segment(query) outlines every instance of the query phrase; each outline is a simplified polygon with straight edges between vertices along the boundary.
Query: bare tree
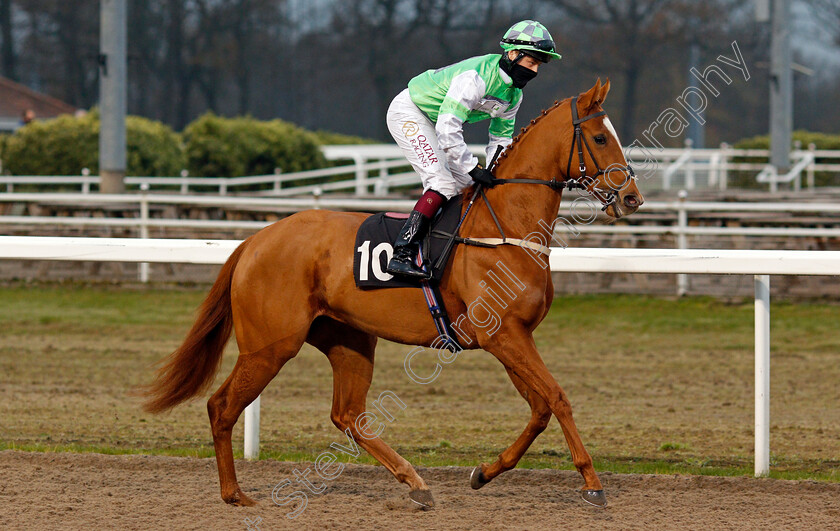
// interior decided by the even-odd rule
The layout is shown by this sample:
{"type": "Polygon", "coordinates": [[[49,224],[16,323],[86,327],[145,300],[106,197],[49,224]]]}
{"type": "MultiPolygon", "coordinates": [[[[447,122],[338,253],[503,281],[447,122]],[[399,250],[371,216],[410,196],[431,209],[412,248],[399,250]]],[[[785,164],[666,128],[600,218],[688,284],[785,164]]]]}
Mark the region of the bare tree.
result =
{"type": "Polygon", "coordinates": [[[818,20],[825,21],[824,27],[833,33],[833,36],[837,45],[840,46],[840,0],[812,0],[808,3],[818,20]]]}
{"type": "Polygon", "coordinates": [[[331,29],[334,36],[334,46],[347,68],[356,68],[361,76],[356,85],[367,86],[373,101],[373,113],[377,118],[375,124],[377,137],[386,138],[384,116],[391,99],[404,88],[408,80],[426,68],[442,66],[481,52],[487,43],[487,35],[494,35],[499,30],[492,28],[498,4],[496,0],[485,1],[471,0],[360,0],[353,2],[336,2],[333,11],[331,29]]]}
{"type": "Polygon", "coordinates": [[[0,52],[3,75],[13,80],[17,80],[16,69],[16,57],[13,39],[12,4],[12,0],[0,0],[0,39],[2,39],[2,48],[0,52]]]}
{"type": "Polygon", "coordinates": [[[61,62],[64,69],[65,100],[79,107],[89,107],[97,101],[98,89],[98,71],[95,67],[99,49],[98,29],[99,25],[99,12],[98,5],[87,3],[81,6],[66,2],[56,2],[53,12],[53,17],[61,62]]]}
{"type": "MultiPolygon", "coordinates": [[[[477,54],[499,52],[498,39],[518,19],[535,18],[549,26],[564,60],[546,66],[528,87],[520,118],[527,121],[554,100],[585,88],[598,76],[612,75],[614,90],[609,109],[625,140],[632,138],[644,116],[657,116],[686,87],[689,46],[699,47],[702,65],[715,60],[736,37],[745,57],[754,65],[767,59],[767,31],[751,21],[751,0],[530,0],[515,3],[498,0],[322,0],[318,2],[275,0],[129,0],[129,112],[163,120],[179,130],[207,108],[224,115],[249,113],[261,118],[284,118],[307,127],[389,139],[383,119],[389,102],[415,75],[477,54]]],[[[55,0],[0,0],[0,70],[32,87],[85,108],[97,101],[98,3],[55,0]]],[[[750,85],[734,85],[708,111],[707,133],[711,142],[757,134],[766,130],[766,71],[757,66],[750,85]]],[[[826,128],[837,121],[838,106],[813,104],[816,89],[797,101],[797,126],[826,128]]],[[[829,31],[840,27],[840,0],[813,0],[812,8],[829,31]]],[[[486,138],[486,128],[466,128],[473,142],[486,138]]]]}
{"type": "Polygon", "coordinates": [[[220,0],[207,14],[208,20],[212,20],[215,26],[211,31],[218,36],[213,46],[217,59],[216,63],[217,71],[226,67],[230,68],[237,94],[236,111],[240,114],[246,114],[252,111],[250,103],[252,90],[251,85],[253,71],[259,68],[262,61],[266,60],[257,44],[266,42],[265,36],[270,34],[274,28],[281,27],[285,22],[283,8],[285,3],[274,0],[220,0]]]}
{"type": "MultiPolygon", "coordinates": [[[[398,92],[400,80],[405,78],[405,63],[399,53],[394,53],[397,46],[403,49],[411,45],[412,34],[428,21],[428,11],[433,7],[422,0],[363,0],[347,5],[342,2],[335,13],[334,28],[342,28],[349,55],[356,57],[364,67],[364,73],[372,85],[377,105],[377,114],[383,116],[391,98],[398,92]]],[[[384,127],[384,123],[378,132],[381,136],[384,127]]]]}
{"type": "Polygon", "coordinates": [[[146,0],[130,0],[128,4],[128,17],[132,22],[128,27],[127,48],[128,58],[128,113],[160,118],[156,111],[157,103],[151,81],[161,79],[161,52],[159,43],[160,35],[160,29],[163,25],[162,13],[158,2],[150,2],[146,0]]]}
{"type": "Polygon", "coordinates": [[[97,3],[87,2],[79,4],[49,0],[21,0],[15,3],[22,15],[20,19],[29,27],[20,48],[17,70],[20,78],[28,80],[37,79],[40,90],[46,90],[76,106],[87,107],[95,103],[97,94],[97,80],[98,28],[99,20],[97,3]]]}
{"type": "MultiPolygon", "coordinates": [[[[660,30],[667,26],[667,20],[663,15],[666,9],[674,4],[677,0],[545,0],[550,4],[556,6],[569,17],[585,25],[590,37],[588,41],[589,48],[577,49],[578,53],[585,53],[584,61],[591,61],[598,69],[619,68],[623,76],[621,85],[623,94],[621,121],[621,133],[623,138],[632,138],[635,130],[636,113],[639,88],[645,68],[653,62],[650,58],[651,53],[667,42],[667,35],[661,35],[660,30]]],[[[583,28],[574,28],[575,34],[584,33],[583,28]]]]}

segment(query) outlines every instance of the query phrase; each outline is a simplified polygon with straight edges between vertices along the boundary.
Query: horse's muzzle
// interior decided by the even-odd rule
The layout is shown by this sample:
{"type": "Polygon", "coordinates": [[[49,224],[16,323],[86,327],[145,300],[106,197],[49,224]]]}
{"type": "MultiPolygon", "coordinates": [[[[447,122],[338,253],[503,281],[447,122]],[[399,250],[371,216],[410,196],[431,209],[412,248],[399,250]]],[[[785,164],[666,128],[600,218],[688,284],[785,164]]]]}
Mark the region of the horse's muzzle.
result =
{"type": "Polygon", "coordinates": [[[643,204],[644,200],[634,194],[626,194],[622,199],[623,205],[631,209],[636,210],[643,204]]]}

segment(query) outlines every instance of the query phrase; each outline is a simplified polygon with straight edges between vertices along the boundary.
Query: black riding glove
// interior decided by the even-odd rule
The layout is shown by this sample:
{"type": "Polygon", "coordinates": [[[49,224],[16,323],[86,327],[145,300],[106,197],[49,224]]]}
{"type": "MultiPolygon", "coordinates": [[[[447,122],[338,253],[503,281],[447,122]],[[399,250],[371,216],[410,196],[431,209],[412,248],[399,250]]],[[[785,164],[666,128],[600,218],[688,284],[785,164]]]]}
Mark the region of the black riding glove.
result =
{"type": "Polygon", "coordinates": [[[477,164],[476,167],[469,171],[469,175],[475,182],[484,186],[488,188],[495,186],[494,177],[491,171],[481,166],[481,164],[477,164]]]}

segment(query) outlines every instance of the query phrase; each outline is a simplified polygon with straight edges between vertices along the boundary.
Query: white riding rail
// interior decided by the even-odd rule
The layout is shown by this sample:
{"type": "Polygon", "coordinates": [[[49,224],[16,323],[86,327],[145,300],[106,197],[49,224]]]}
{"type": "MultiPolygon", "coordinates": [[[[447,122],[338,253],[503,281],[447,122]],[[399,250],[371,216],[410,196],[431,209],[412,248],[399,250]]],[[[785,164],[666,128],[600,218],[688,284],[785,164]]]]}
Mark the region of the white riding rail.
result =
{"type": "MultiPolygon", "coordinates": [[[[314,194],[308,197],[279,198],[228,196],[188,196],[173,194],[122,194],[0,193],[0,203],[44,203],[56,206],[65,205],[95,207],[125,205],[130,208],[139,207],[139,217],[41,216],[0,216],[0,225],[118,227],[137,228],[141,238],[148,238],[150,228],[258,230],[271,223],[267,221],[172,219],[150,217],[150,205],[189,205],[235,209],[273,210],[279,214],[319,208],[373,212],[386,211],[408,211],[415,205],[413,200],[373,198],[338,198],[314,194]]],[[[558,224],[555,235],[558,244],[569,239],[569,234],[630,234],[675,235],[677,248],[684,249],[688,247],[688,236],[729,236],[840,238],[840,227],[798,227],[688,226],[689,213],[731,212],[736,213],[810,213],[825,216],[824,224],[831,225],[840,222],[828,215],[840,214],[840,203],[760,202],[690,202],[682,192],[678,201],[647,201],[643,207],[646,212],[675,212],[677,216],[674,225],[637,225],[609,224],[597,225],[585,223],[558,224]]],[[[578,201],[560,203],[559,214],[568,221],[586,214],[587,209],[597,214],[598,208],[591,204],[586,208],[578,201]]],[[[685,295],[689,287],[687,277],[680,273],[677,284],[677,295],[685,295]]],[[[148,281],[148,268],[140,266],[140,281],[148,281]]]]}
{"type": "MultiPolygon", "coordinates": [[[[386,195],[393,186],[418,185],[421,181],[415,172],[388,173],[395,168],[410,169],[399,146],[391,144],[367,145],[328,145],[321,148],[327,159],[338,161],[347,160],[353,163],[336,167],[287,173],[276,167],[274,174],[239,177],[191,177],[185,169],[179,176],[167,177],[131,176],[124,179],[127,186],[161,190],[179,188],[181,194],[188,194],[191,188],[215,189],[220,196],[236,191],[250,195],[295,196],[332,191],[351,192],[357,196],[369,196],[372,186],[374,195],[386,195]],[[294,181],[310,181],[306,184],[289,185],[294,181]]],[[[779,183],[791,183],[796,191],[802,188],[803,174],[809,190],[815,188],[816,172],[840,173],[840,150],[816,150],[814,144],[803,150],[800,145],[789,154],[794,167],[785,173],[777,174],[775,168],[768,165],[769,149],[734,149],[725,144],[713,149],[694,149],[687,142],[685,148],[625,148],[629,162],[635,166],[647,189],[671,189],[677,186],[691,190],[698,188],[725,189],[730,186],[729,172],[734,171],[753,172],[758,184],[768,184],[770,191],[776,191],[779,183]]],[[[80,186],[83,193],[90,193],[99,183],[99,177],[82,168],[80,176],[0,176],[0,185],[5,184],[7,192],[12,192],[17,185],[62,186],[80,186]]],[[[484,146],[471,144],[467,147],[477,156],[484,157],[484,146]]]]}

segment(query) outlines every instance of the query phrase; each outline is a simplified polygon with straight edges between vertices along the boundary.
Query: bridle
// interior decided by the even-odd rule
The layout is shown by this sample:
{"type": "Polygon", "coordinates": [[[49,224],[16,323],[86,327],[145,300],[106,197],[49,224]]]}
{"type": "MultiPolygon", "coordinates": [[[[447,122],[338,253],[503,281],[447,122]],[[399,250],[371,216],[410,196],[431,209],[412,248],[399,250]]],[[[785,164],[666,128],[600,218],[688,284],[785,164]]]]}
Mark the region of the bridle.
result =
{"type": "Polygon", "coordinates": [[[602,169],[595,158],[586,138],[582,133],[581,123],[606,115],[606,111],[601,111],[579,118],[577,110],[577,97],[572,97],[571,102],[571,109],[574,128],[572,144],[569,154],[565,180],[558,180],[556,176],[550,180],[532,179],[494,179],[494,184],[535,184],[546,185],[558,192],[564,189],[587,189],[587,185],[593,182],[601,175],[606,175],[615,171],[622,171],[626,177],[618,187],[613,186],[609,179],[606,179],[610,185],[609,190],[594,188],[592,193],[598,195],[603,205],[602,210],[606,210],[610,206],[617,203],[620,190],[631,180],[636,178],[632,168],[628,163],[626,166],[612,165],[607,169],[602,169]],[[571,166],[576,146],[578,155],[580,176],[574,179],[570,177],[571,166]],[[587,170],[583,152],[584,146],[595,165],[597,171],[592,175],[587,175],[587,170]],[[601,194],[607,196],[602,199],[601,194]]]}
{"type": "MultiPolygon", "coordinates": [[[[565,189],[581,189],[588,190],[587,185],[595,181],[598,176],[607,174],[613,171],[621,171],[625,173],[625,179],[618,188],[614,187],[610,182],[610,189],[607,191],[593,187],[592,193],[597,196],[603,205],[602,210],[606,210],[610,206],[617,203],[619,193],[631,179],[635,179],[635,174],[629,164],[625,166],[612,165],[606,171],[599,166],[585,137],[582,133],[581,124],[586,121],[606,115],[605,111],[598,112],[579,118],[577,111],[577,97],[572,97],[571,102],[571,109],[574,128],[572,145],[570,151],[565,180],[558,180],[556,176],[549,180],[524,178],[506,179],[493,179],[493,184],[535,184],[549,186],[553,191],[560,192],[565,189]],[[574,179],[570,177],[571,165],[576,146],[578,155],[580,176],[574,179]],[[587,172],[583,151],[584,145],[595,165],[597,172],[590,176],[587,172]],[[602,194],[607,195],[604,200],[602,194]]],[[[457,241],[464,244],[488,247],[494,247],[502,243],[509,243],[515,241],[522,242],[522,240],[508,240],[498,218],[487,197],[481,184],[477,184],[456,228],[450,235],[445,247],[446,251],[441,255],[441,259],[448,255],[448,249],[457,241]],[[498,242],[486,243],[487,239],[477,238],[462,238],[458,237],[459,230],[476,199],[479,193],[487,206],[492,219],[502,237],[498,242]]],[[[492,168],[501,150],[497,149],[492,161],[488,163],[488,168],[492,168]]]]}

